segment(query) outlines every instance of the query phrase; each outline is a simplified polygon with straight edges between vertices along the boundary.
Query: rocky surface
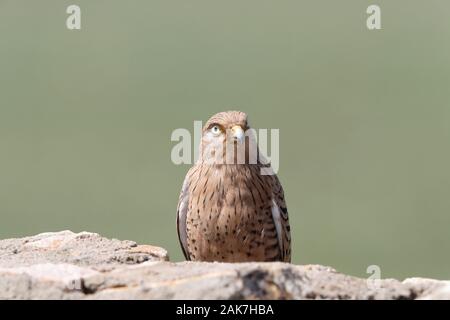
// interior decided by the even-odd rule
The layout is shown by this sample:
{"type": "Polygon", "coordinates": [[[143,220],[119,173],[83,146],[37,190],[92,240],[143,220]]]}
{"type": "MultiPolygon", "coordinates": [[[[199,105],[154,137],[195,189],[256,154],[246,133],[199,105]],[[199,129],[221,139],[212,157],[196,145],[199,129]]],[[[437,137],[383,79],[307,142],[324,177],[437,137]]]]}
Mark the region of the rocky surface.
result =
{"type": "Polygon", "coordinates": [[[450,299],[450,282],[419,278],[410,278],[401,282],[391,279],[370,281],[341,274],[331,268],[317,265],[304,266],[281,263],[243,263],[239,264],[186,262],[174,263],[168,261],[167,251],[161,248],[147,245],[138,245],[134,242],[105,239],[96,233],[63,231],[61,232],[40,234],[32,237],[4,240],[0,241],[0,299],[450,299]]]}

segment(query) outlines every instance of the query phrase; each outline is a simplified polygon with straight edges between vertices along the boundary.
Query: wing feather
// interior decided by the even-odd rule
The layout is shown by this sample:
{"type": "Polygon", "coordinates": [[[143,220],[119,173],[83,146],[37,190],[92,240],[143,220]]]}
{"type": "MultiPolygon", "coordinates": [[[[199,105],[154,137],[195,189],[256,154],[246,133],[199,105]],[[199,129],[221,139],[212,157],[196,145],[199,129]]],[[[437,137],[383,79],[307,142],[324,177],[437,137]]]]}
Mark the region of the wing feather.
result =
{"type": "Polygon", "coordinates": [[[272,187],[272,215],[276,229],[280,252],[281,260],[285,262],[291,262],[291,243],[290,226],[289,224],[287,207],[285,202],[284,193],[281,184],[275,174],[274,176],[274,183],[272,187]]]}
{"type": "Polygon", "coordinates": [[[176,220],[178,237],[184,255],[187,260],[190,260],[187,243],[187,235],[186,222],[189,204],[189,179],[190,175],[188,173],[183,183],[179,198],[177,209],[177,216],[176,220]]]}

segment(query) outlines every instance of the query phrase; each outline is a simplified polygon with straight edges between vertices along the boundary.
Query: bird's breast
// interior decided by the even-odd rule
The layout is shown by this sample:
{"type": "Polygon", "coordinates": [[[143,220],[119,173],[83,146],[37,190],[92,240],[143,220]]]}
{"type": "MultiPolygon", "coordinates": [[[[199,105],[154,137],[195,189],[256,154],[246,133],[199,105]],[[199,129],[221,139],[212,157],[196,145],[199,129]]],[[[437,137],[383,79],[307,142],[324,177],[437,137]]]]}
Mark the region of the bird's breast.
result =
{"type": "Polygon", "coordinates": [[[270,195],[264,189],[264,182],[255,174],[259,174],[258,170],[249,166],[229,165],[211,166],[199,169],[198,175],[190,187],[191,194],[187,220],[187,230],[191,255],[201,255],[202,260],[222,260],[231,261],[246,258],[241,255],[248,255],[250,251],[258,253],[258,247],[262,242],[261,238],[264,234],[264,226],[270,223],[270,195]],[[227,248],[224,253],[223,247],[227,248]]]}

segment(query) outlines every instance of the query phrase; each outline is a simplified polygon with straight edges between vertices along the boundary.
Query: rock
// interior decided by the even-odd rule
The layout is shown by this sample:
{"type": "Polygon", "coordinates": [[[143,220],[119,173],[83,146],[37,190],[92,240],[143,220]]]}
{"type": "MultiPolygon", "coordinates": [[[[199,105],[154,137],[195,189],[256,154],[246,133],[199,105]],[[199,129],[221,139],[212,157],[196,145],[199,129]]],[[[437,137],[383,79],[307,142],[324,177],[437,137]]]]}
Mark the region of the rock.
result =
{"type": "Polygon", "coordinates": [[[74,233],[70,231],[62,231],[60,232],[43,233],[35,236],[17,239],[9,239],[0,241],[0,267],[11,267],[28,266],[46,263],[66,263],[81,266],[86,266],[100,271],[109,270],[117,266],[125,264],[135,264],[147,261],[169,260],[167,251],[161,248],[150,246],[140,246],[132,241],[122,241],[114,239],[107,239],[95,233],[84,232],[78,233],[74,233]]]}
{"type": "Polygon", "coordinates": [[[450,300],[450,281],[445,281],[423,278],[410,278],[403,281],[403,284],[408,286],[413,290],[415,294],[417,299],[424,300],[450,300]]]}
{"type": "Polygon", "coordinates": [[[407,279],[402,282],[392,279],[371,281],[341,274],[331,268],[318,265],[308,265],[304,266],[282,263],[241,263],[237,264],[223,263],[187,262],[168,262],[167,250],[147,245],[138,245],[131,241],[108,240],[95,233],[62,231],[55,233],[46,233],[20,239],[9,239],[0,241],[0,299],[200,299],[450,299],[450,281],[415,278],[407,279]]]}

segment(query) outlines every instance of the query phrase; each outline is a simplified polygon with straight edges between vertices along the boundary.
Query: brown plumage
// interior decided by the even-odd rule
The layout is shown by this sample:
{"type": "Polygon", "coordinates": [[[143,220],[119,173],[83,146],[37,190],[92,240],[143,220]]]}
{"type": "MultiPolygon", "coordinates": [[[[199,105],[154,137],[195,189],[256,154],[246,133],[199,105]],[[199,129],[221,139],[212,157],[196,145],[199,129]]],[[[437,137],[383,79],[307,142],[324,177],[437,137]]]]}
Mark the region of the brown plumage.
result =
{"type": "Polygon", "coordinates": [[[177,229],[180,242],[186,259],[197,261],[243,262],[248,261],[281,261],[290,262],[291,256],[290,239],[290,230],[287,210],[282,187],[276,175],[261,175],[261,168],[267,168],[262,157],[252,158],[250,145],[253,139],[251,134],[242,135],[250,132],[246,114],[238,111],[220,112],[210,118],[203,128],[199,160],[188,172],[184,181],[179,200],[177,214],[177,229]]]}

